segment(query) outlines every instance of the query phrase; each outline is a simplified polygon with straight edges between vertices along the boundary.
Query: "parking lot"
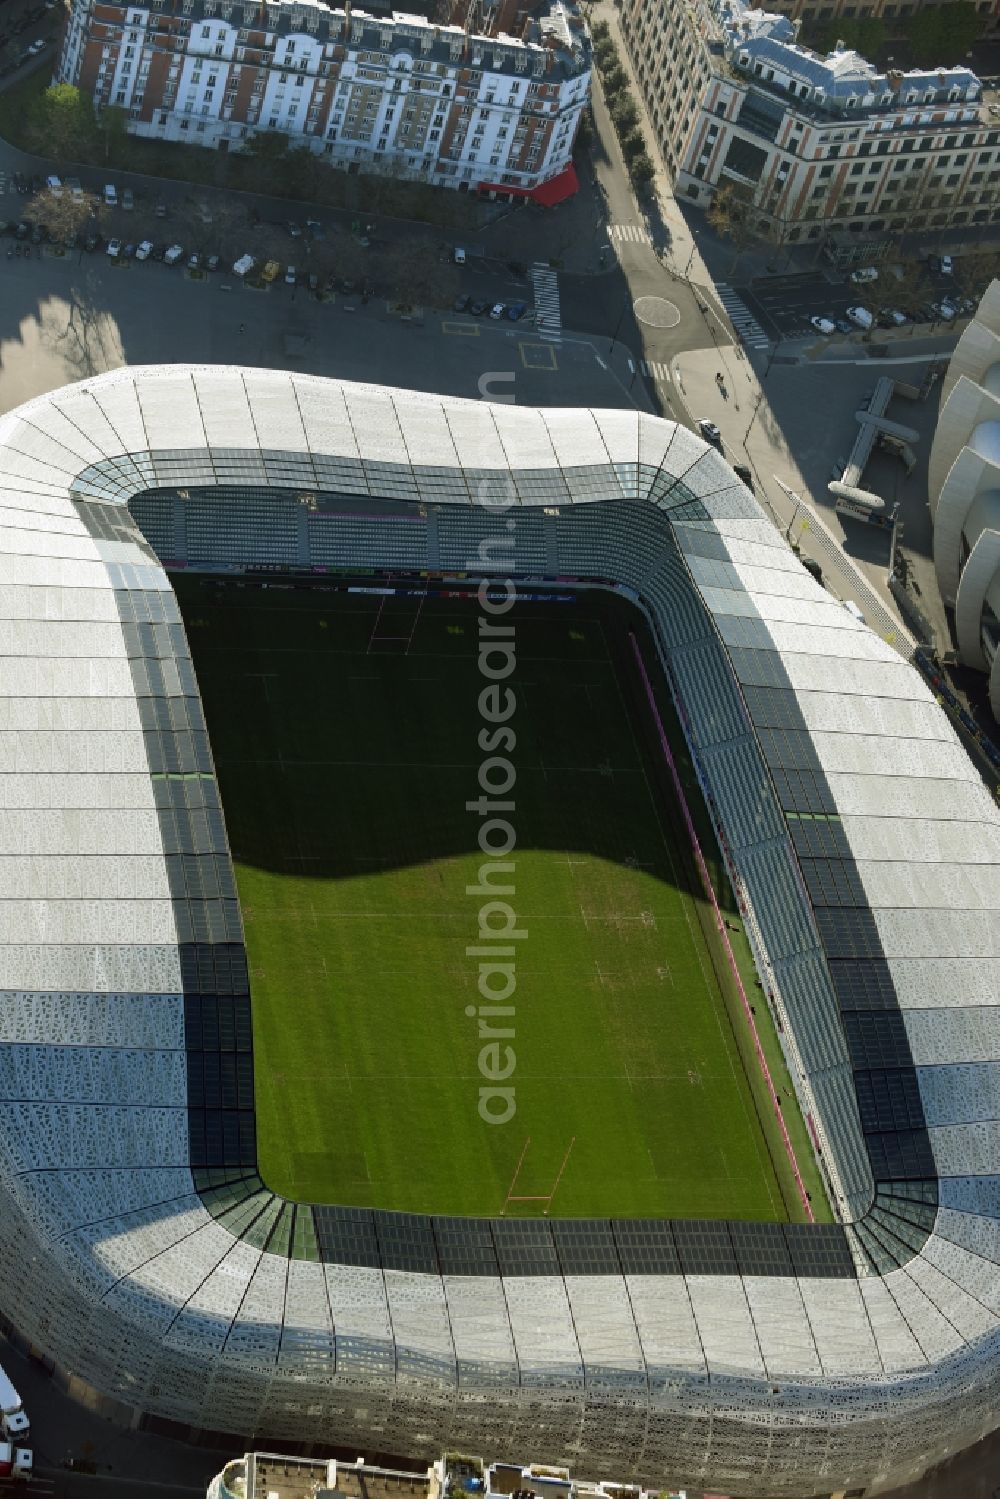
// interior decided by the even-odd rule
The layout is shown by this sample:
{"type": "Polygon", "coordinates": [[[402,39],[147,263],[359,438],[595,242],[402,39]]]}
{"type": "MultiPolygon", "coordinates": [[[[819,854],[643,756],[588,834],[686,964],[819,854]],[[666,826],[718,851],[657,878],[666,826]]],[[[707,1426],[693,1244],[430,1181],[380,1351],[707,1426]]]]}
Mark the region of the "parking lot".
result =
{"type": "Polygon", "coordinates": [[[404,318],[384,296],[363,300],[336,292],[321,302],[280,282],[256,290],[231,275],[192,275],[184,266],[109,259],[104,253],[61,255],[44,248],[42,256],[0,257],[0,409],[5,411],[45,391],[127,364],[197,362],[304,370],[335,378],[390,384],[476,399],[509,400],[536,406],[571,405],[650,408],[648,393],[620,343],[612,353],[609,339],[543,335],[526,318],[518,322],[446,312],[404,318]],[[169,318],[150,317],[150,307],[169,307],[169,318]]]}
{"type": "Polygon", "coordinates": [[[861,305],[875,311],[882,307],[896,305],[890,288],[899,288],[898,299],[905,313],[912,307],[914,315],[908,320],[918,327],[945,321],[931,309],[945,298],[959,296],[967,289],[962,286],[961,261],[956,259],[952,275],[932,271],[925,262],[907,283],[900,284],[889,266],[880,266],[878,284],[855,284],[842,272],[818,268],[815,272],[759,278],[734,289],[770,337],[777,341],[816,336],[809,319],[816,316],[835,322],[846,320],[847,308],[861,305]]]}
{"type": "Polygon", "coordinates": [[[261,213],[251,201],[194,191],[181,198],[143,190],[81,168],[81,175],[44,177],[0,170],[0,235],[8,236],[7,257],[40,256],[45,248],[89,255],[104,253],[115,262],[150,261],[180,266],[197,275],[233,275],[249,283],[288,286],[324,298],[336,295],[358,297],[363,304],[378,295],[411,306],[426,306],[513,322],[535,320],[534,293],[526,265],[476,254],[460,261],[451,244],[417,240],[403,254],[398,243],[377,238],[377,223],[359,217],[339,223],[311,217],[274,219],[261,213]],[[415,280],[409,273],[417,261],[424,267],[415,280]]]}

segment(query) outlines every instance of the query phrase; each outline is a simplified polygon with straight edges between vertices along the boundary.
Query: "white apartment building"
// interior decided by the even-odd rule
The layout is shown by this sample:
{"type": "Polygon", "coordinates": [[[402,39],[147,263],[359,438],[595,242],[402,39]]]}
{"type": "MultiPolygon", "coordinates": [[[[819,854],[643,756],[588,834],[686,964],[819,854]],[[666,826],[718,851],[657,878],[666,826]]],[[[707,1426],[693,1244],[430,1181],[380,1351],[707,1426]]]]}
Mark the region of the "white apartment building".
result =
{"type": "Polygon", "coordinates": [[[823,57],[798,44],[798,25],[785,17],[754,9],[739,0],[622,0],[622,30],[677,194],[705,207],[727,183],[752,206],[751,224],[779,242],[815,239],[832,231],[867,235],[899,232],[918,224],[932,231],[993,222],[1000,212],[1000,104],[964,66],[927,71],[881,72],[855,52],[840,47],[823,57]]]}
{"type": "Polygon", "coordinates": [[[436,26],[423,17],[327,7],[318,0],[143,0],[73,0],[56,76],[91,93],[97,107],[120,106],[136,135],[236,150],[256,131],[279,131],[343,169],[381,172],[471,190],[533,196],[570,168],[574,138],[589,94],[590,44],[584,21],[572,0],[556,0],[527,24],[522,37],[475,35],[458,26],[436,26]]]}

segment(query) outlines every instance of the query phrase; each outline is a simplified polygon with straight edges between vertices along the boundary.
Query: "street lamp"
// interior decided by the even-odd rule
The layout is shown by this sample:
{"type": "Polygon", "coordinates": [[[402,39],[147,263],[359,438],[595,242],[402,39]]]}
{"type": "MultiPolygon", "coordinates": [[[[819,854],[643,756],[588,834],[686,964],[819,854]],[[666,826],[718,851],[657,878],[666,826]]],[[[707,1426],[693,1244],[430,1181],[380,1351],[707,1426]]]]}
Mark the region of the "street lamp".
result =
{"type": "Polygon", "coordinates": [[[609,352],[609,358],[613,357],[616,342],[618,341],[621,327],[625,316],[631,304],[630,294],[626,283],[626,294],[612,335],[611,346],[609,352]]]}
{"type": "Polygon", "coordinates": [[[775,474],[771,474],[774,480],[785,494],[795,503],[792,515],[784,534],[786,542],[791,546],[791,532],[797,518],[802,502],[800,496],[786,483],[775,474]]]}

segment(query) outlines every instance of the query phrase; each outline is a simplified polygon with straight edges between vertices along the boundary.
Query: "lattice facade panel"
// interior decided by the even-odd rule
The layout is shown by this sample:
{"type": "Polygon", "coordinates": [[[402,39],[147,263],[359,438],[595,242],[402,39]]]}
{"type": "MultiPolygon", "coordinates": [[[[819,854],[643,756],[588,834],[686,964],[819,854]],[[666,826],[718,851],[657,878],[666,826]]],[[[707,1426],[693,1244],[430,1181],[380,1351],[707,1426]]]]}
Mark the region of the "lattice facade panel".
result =
{"type": "Polygon", "coordinates": [[[897,652],[851,621],[806,573],[720,456],[683,428],[631,412],[529,411],[270,372],[204,368],[127,369],[41,398],[0,421],[0,1100],[0,1283],[6,1315],[41,1349],[97,1392],[182,1423],[310,1440],[331,1430],[359,1449],[520,1451],[602,1475],[772,1495],[900,1482],[997,1422],[1000,1094],[997,1079],[999,816],[922,681],[897,652]],[[811,1103],[846,1191],[853,1228],[770,1240],[753,1225],[475,1225],[282,1203],[257,1179],[252,1112],[215,1110],[203,1085],[214,1046],[252,1066],[247,974],[211,754],[177,606],[151,543],[181,561],[466,570],[496,526],[495,504],[511,504],[511,571],[618,585],[639,593],[659,644],[693,758],[790,1027],[811,1103]],[[151,528],[145,539],[126,508],[132,497],[151,528]]]}

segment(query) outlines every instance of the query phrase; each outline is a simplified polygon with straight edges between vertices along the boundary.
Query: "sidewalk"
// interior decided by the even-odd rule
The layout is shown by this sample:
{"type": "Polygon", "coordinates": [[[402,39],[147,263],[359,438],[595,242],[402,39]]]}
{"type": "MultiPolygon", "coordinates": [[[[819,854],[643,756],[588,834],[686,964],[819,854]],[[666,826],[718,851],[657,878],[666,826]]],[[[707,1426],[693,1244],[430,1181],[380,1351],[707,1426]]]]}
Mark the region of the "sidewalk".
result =
{"type": "MultiPolygon", "coordinates": [[[[750,362],[736,346],[695,350],[677,356],[672,363],[673,384],[694,422],[705,417],[715,422],[723,433],[727,461],[747,465],[753,473],[756,497],[787,540],[821,565],[830,592],[858,604],[872,628],[904,653],[910,638],[899,622],[895,603],[886,585],[886,568],[878,553],[887,549],[884,535],[863,538],[877,543],[868,558],[858,549],[852,557],[846,550],[844,533],[831,502],[819,503],[818,496],[825,495],[831,452],[810,444],[810,462],[806,466],[790,448],[784,425],[774,415],[765,390],[750,362]]],[[[809,391],[802,392],[803,426],[810,422],[809,391]]],[[[801,370],[784,370],[785,378],[802,380],[801,370]]],[[[823,379],[817,370],[813,372],[813,380],[823,379]]]]}
{"type": "MultiPolygon", "coordinates": [[[[656,170],[651,185],[654,203],[651,211],[638,205],[638,214],[646,222],[653,245],[665,266],[686,279],[709,279],[697,245],[689,227],[674,198],[672,186],[662,162],[656,135],[646,109],[644,98],[632,67],[630,55],[620,29],[618,10],[611,0],[594,0],[587,12],[590,25],[600,20],[606,23],[617,48],[639,116],[639,125],[648,155],[656,170]]],[[[599,74],[594,70],[594,94],[600,90],[599,74]]]]}

